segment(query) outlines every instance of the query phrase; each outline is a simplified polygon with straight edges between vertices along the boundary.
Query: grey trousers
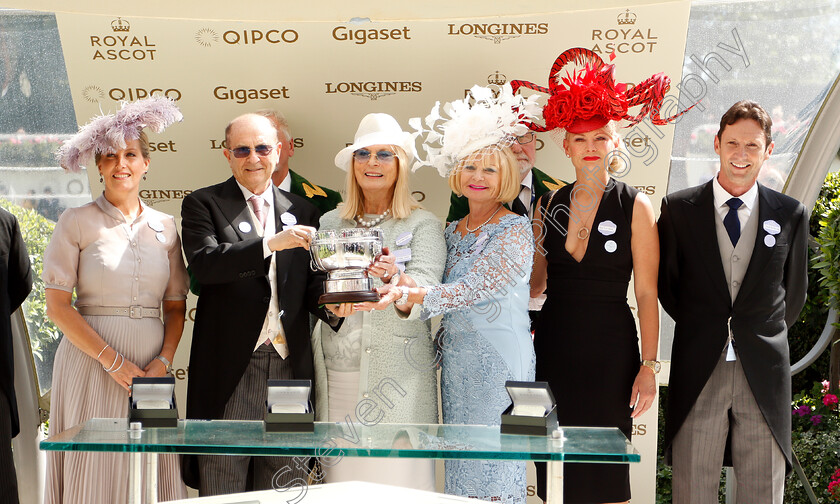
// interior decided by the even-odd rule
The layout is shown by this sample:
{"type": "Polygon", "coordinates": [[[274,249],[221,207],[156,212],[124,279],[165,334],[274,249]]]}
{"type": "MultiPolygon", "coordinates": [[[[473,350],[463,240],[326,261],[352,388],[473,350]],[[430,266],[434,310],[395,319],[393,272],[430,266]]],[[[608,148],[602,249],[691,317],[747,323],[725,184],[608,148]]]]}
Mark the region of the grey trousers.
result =
{"type": "Polygon", "coordinates": [[[786,466],[784,455],[769,428],[753,396],[739,359],[728,363],[724,351],[686,420],[675,437],[672,448],[673,464],[673,504],[717,504],[719,487],[727,434],[731,431],[731,450],[736,482],[736,503],[782,504],[786,466]]]}
{"type": "MultiPolygon", "coordinates": [[[[198,464],[200,480],[199,491],[200,496],[218,495],[276,488],[289,488],[291,482],[297,478],[302,478],[305,482],[308,471],[304,465],[290,457],[212,456],[198,456],[198,464]]],[[[285,361],[277,353],[272,346],[261,345],[253,354],[245,372],[225,407],[223,419],[230,420],[260,420],[264,418],[268,379],[293,379],[293,373],[289,356],[285,361]]]]}

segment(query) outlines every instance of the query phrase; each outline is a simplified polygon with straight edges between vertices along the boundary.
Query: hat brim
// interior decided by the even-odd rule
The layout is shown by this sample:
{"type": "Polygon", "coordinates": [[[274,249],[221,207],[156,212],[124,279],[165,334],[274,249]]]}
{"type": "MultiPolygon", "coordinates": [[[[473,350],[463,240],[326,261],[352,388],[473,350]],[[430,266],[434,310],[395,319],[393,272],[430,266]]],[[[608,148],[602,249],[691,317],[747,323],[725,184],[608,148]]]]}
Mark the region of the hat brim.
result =
{"type": "Polygon", "coordinates": [[[347,171],[351,165],[352,156],[355,151],[373,145],[395,145],[401,147],[406,153],[408,157],[407,162],[409,168],[412,164],[413,160],[416,156],[416,149],[414,145],[414,138],[410,133],[404,132],[396,134],[392,132],[378,132],[365,135],[357,140],[351,145],[344,148],[337,153],[334,160],[336,166],[341,169],[347,171]]]}
{"type": "Polygon", "coordinates": [[[588,119],[577,119],[568,125],[565,129],[569,132],[575,134],[581,134],[601,128],[608,124],[609,119],[603,116],[596,116],[588,119]]]}

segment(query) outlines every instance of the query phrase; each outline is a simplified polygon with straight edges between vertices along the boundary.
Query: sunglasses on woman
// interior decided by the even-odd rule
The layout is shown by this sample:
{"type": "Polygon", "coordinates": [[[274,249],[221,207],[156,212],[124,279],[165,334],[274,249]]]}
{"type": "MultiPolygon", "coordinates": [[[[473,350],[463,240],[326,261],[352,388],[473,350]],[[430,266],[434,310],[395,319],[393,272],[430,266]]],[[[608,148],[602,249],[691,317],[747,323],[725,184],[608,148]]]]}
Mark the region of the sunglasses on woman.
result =
{"type": "MultiPolygon", "coordinates": [[[[227,150],[232,153],[235,158],[245,158],[250,156],[251,151],[251,147],[245,146],[227,150]]],[[[263,157],[268,156],[272,151],[274,146],[261,144],[253,148],[254,152],[259,156],[263,157]]]]}
{"type": "MultiPolygon", "coordinates": [[[[362,163],[368,162],[371,156],[371,152],[367,149],[360,149],[353,152],[353,157],[355,161],[362,163]]],[[[379,150],[375,155],[377,159],[380,163],[387,163],[394,159],[395,153],[390,151],[384,150],[379,150]]]]}

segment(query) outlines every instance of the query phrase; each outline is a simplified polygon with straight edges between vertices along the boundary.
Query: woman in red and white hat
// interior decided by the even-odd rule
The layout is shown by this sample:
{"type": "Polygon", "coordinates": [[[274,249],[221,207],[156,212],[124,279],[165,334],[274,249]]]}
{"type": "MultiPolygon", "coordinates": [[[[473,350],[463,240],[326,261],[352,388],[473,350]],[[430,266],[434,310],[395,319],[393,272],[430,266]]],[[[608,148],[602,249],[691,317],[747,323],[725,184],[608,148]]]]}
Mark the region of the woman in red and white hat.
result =
{"type": "MultiPolygon", "coordinates": [[[[545,126],[530,124],[535,131],[548,131],[575,167],[575,182],[541,197],[533,229],[537,240],[531,286],[531,298],[546,292],[548,297],[535,330],[536,379],[548,381],[557,400],[560,425],[618,427],[630,439],[633,420],[649,409],[655,400],[658,339],[657,273],[659,257],[659,244],[653,208],[647,196],[613,177],[625,176],[631,165],[618,132],[618,121],[627,120],[634,125],[647,115],[654,124],[665,124],[658,111],[670,80],[660,73],[630,89],[614,80],[614,66],[605,64],[595,52],[576,47],[561,54],[551,69],[549,89],[522,81],[512,81],[513,89],[524,87],[550,94],[544,113],[545,126]],[[641,335],[641,356],[634,318],[625,298],[632,273],[641,335]],[[629,107],[643,106],[638,116],[629,115],[629,107]],[[559,74],[569,65],[576,65],[579,70],[559,74]]],[[[629,470],[628,465],[602,464],[567,464],[565,470],[564,503],[625,502],[630,499],[629,470]]],[[[538,466],[538,496],[546,498],[545,468],[538,466]]]]}

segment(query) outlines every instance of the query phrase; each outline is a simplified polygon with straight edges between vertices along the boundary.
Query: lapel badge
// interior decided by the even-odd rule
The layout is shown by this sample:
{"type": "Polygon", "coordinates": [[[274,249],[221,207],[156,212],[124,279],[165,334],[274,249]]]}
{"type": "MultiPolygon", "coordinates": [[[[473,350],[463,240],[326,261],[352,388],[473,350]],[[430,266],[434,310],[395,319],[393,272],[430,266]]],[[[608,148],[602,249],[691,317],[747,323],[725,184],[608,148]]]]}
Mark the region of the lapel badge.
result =
{"type": "Polygon", "coordinates": [[[395,244],[398,246],[404,246],[408,245],[411,241],[413,234],[409,231],[400,234],[396,239],[395,244]]]}
{"type": "Polygon", "coordinates": [[[613,222],[609,220],[605,220],[598,224],[598,230],[602,235],[607,236],[613,235],[617,229],[617,225],[613,222]]]}
{"type": "Polygon", "coordinates": [[[155,236],[157,240],[161,243],[165,243],[166,241],[166,239],[163,233],[161,232],[157,232],[155,236]]]}
{"type": "Polygon", "coordinates": [[[243,221],[239,223],[238,228],[241,232],[246,233],[250,233],[252,229],[252,228],[251,224],[246,221],[243,221]]]}
{"type": "Polygon", "coordinates": [[[776,240],[774,236],[770,234],[769,234],[764,237],[764,244],[768,247],[772,247],[776,244],[776,240]]]}
{"type": "Polygon", "coordinates": [[[148,222],[148,226],[153,230],[159,233],[164,231],[164,227],[162,223],[158,221],[149,220],[148,222]]]}
{"type": "Polygon", "coordinates": [[[781,229],[780,225],[775,220],[769,219],[763,222],[763,229],[771,235],[776,235],[780,233],[781,229]]]}
{"type": "Polygon", "coordinates": [[[293,226],[297,224],[297,220],[295,216],[292,214],[288,212],[283,212],[280,217],[281,222],[286,226],[293,226]]]}
{"type": "Polygon", "coordinates": [[[411,249],[407,248],[402,249],[398,249],[393,251],[392,253],[395,257],[395,262],[405,263],[411,260],[411,249]]]}
{"type": "Polygon", "coordinates": [[[613,240],[607,240],[604,245],[605,250],[609,253],[614,253],[617,249],[617,243],[613,240]]]}

